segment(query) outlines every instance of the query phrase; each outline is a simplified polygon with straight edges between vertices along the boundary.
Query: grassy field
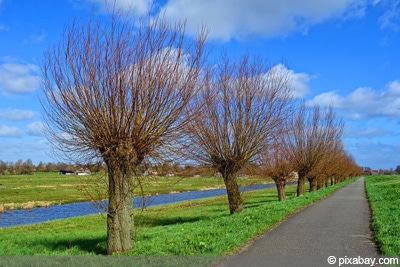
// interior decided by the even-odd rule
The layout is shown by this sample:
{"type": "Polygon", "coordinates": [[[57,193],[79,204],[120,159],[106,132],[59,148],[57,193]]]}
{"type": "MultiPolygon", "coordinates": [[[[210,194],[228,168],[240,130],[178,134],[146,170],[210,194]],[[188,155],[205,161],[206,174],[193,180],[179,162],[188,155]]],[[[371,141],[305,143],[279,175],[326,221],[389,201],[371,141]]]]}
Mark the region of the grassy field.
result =
{"type": "MultiPolygon", "coordinates": [[[[231,254],[258,235],[273,227],[287,216],[304,207],[328,195],[337,189],[353,181],[349,180],[343,183],[311,193],[299,198],[295,197],[296,186],[291,186],[287,188],[288,201],[278,203],[276,189],[263,190],[244,193],[245,211],[239,214],[229,215],[226,197],[221,197],[175,204],[135,211],[135,225],[136,235],[133,250],[126,255],[193,255],[198,256],[231,254]]],[[[106,221],[104,215],[94,215],[75,218],[28,226],[23,226],[7,228],[0,228],[0,255],[97,255],[106,253],[106,221]]]]}
{"type": "Polygon", "coordinates": [[[366,179],[366,188],[369,201],[372,211],[372,225],[375,235],[375,239],[380,246],[383,255],[394,256],[400,256],[400,176],[368,176],[366,179]]]}
{"type": "MultiPolygon", "coordinates": [[[[287,187],[288,201],[278,203],[276,189],[271,189],[244,193],[245,211],[239,214],[229,215],[226,197],[222,197],[175,204],[135,211],[135,229],[136,235],[133,250],[126,255],[147,255],[151,256],[174,255],[193,255],[197,256],[212,255],[228,255],[233,253],[256,236],[268,230],[290,214],[322,198],[338,188],[350,182],[350,179],[344,183],[312,193],[307,193],[303,198],[295,198],[295,186],[287,187]]],[[[106,221],[104,215],[95,215],[55,221],[36,225],[7,228],[0,228],[0,255],[101,255],[106,253],[106,221]]],[[[367,193],[372,211],[372,226],[375,233],[375,238],[385,256],[400,256],[400,196],[400,176],[366,176],[366,183],[367,193]]],[[[32,187],[38,190],[49,190],[50,187],[39,187],[46,185],[65,190],[73,188],[77,193],[80,181],[73,177],[53,175],[48,174],[43,180],[43,174],[36,177],[0,177],[0,198],[5,199],[2,189],[13,187],[16,191],[29,192],[33,197],[35,191],[32,187]],[[74,183],[74,187],[61,186],[74,183]],[[26,187],[26,181],[30,181],[30,187],[26,187]]],[[[149,178],[143,186],[155,186],[176,185],[175,189],[169,186],[170,191],[186,190],[186,186],[192,187],[193,183],[200,186],[210,186],[210,180],[203,178],[195,181],[172,178],[154,181],[149,178]]],[[[22,197],[19,201],[23,202],[27,200],[22,197]]],[[[255,183],[249,180],[243,183],[255,183]]],[[[213,186],[220,186],[217,181],[213,186]]],[[[14,192],[14,197],[20,194],[14,192]]],[[[61,202],[63,197],[58,196],[61,202]]],[[[12,201],[16,202],[16,197],[12,201]]]]}
{"type": "MultiPolygon", "coordinates": [[[[18,209],[29,209],[34,207],[77,202],[89,201],[93,199],[98,200],[106,199],[107,177],[99,174],[87,176],[61,175],[54,173],[35,173],[31,175],[0,175],[0,211],[18,209]]],[[[210,177],[193,178],[165,177],[140,177],[140,183],[136,180],[136,187],[134,193],[137,197],[143,193],[148,195],[172,193],[224,187],[222,178],[210,177]]],[[[273,183],[271,179],[241,178],[239,180],[240,185],[258,184],[265,183],[273,183]]]]}

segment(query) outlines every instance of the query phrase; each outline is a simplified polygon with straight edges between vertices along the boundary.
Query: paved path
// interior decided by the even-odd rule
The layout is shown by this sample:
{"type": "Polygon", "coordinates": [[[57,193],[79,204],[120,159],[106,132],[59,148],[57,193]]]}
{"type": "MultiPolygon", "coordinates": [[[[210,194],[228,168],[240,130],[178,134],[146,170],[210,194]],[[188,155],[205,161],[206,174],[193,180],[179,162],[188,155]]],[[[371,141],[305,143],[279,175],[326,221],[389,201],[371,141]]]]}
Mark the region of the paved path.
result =
{"type": "Polygon", "coordinates": [[[228,258],[220,266],[292,266],[339,266],[339,260],[356,257],[368,257],[375,258],[379,257],[379,253],[373,241],[370,226],[370,210],[364,187],[364,177],[335,192],[330,196],[289,217],[273,229],[259,237],[249,244],[236,255],[228,258]],[[336,261],[334,265],[329,265],[327,261],[329,256],[335,256],[336,261]]]}

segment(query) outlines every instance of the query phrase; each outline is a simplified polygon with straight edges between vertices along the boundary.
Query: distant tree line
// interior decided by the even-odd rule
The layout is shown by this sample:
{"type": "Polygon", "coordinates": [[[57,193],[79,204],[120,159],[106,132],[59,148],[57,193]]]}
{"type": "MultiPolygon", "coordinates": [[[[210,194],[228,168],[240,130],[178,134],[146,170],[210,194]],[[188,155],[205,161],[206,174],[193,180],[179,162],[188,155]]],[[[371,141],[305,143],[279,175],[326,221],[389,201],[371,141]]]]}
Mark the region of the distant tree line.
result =
{"type": "Polygon", "coordinates": [[[6,161],[0,160],[0,175],[25,175],[32,174],[36,172],[58,172],[61,170],[68,170],[75,171],[83,169],[88,169],[92,172],[97,172],[101,170],[102,166],[100,166],[93,164],[79,165],[63,163],[58,162],[58,163],[51,162],[47,163],[40,161],[37,165],[33,164],[31,159],[24,160],[20,159],[15,162],[11,161],[6,161]]]}
{"type": "MultiPolygon", "coordinates": [[[[103,163],[98,164],[89,163],[84,165],[59,162],[53,162],[45,163],[41,161],[36,165],[30,159],[24,160],[20,159],[16,162],[10,161],[6,161],[0,160],[0,175],[26,175],[33,174],[36,172],[59,172],[62,170],[71,171],[88,170],[92,173],[103,172],[107,172],[107,166],[103,163]]],[[[148,163],[143,163],[136,168],[136,174],[139,176],[143,176],[149,173],[148,175],[161,177],[166,176],[191,177],[210,177],[218,175],[213,168],[205,165],[193,165],[187,164],[183,165],[168,160],[152,164],[148,163]]],[[[241,176],[260,176],[260,167],[249,163],[240,173],[241,176]]]]}
{"type": "Polygon", "coordinates": [[[35,172],[37,167],[33,164],[31,159],[26,159],[28,160],[24,161],[20,159],[16,162],[8,161],[4,161],[0,160],[0,175],[15,174],[19,175],[22,174],[31,174],[35,172]]]}

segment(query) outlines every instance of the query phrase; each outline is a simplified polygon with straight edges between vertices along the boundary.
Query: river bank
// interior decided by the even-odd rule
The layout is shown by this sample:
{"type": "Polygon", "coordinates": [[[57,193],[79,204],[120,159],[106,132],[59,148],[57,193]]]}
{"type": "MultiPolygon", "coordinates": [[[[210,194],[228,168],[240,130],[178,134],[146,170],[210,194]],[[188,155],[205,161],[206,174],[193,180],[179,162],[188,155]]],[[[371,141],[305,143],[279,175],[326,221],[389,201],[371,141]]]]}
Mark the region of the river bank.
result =
{"type": "MultiPolygon", "coordinates": [[[[101,213],[105,213],[107,206],[107,201],[100,201],[96,202],[92,201],[90,202],[82,202],[45,207],[40,207],[24,210],[16,210],[4,211],[0,216],[0,228],[10,227],[20,225],[24,225],[47,222],[52,220],[56,220],[101,213]]],[[[187,201],[226,195],[226,189],[218,189],[204,190],[184,192],[180,193],[176,192],[172,194],[165,194],[134,198],[132,203],[134,208],[140,209],[163,205],[187,201]]],[[[270,188],[274,188],[276,184],[262,184],[260,185],[240,186],[241,192],[245,192],[270,188]]]]}
{"type": "MultiPolygon", "coordinates": [[[[60,175],[57,173],[38,172],[30,175],[0,175],[0,213],[7,210],[30,209],[38,207],[48,207],[63,204],[67,204],[81,202],[86,202],[94,200],[99,201],[107,199],[107,175],[100,173],[86,176],[66,175],[60,175]]],[[[168,194],[182,192],[224,188],[224,183],[222,177],[152,177],[141,177],[136,180],[134,195],[139,196],[144,195],[148,196],[153,195],[168,194]]],[[[240,186],[274,183],[271,179],[255,177],[240,177],[238,180],[240,186]]]]}

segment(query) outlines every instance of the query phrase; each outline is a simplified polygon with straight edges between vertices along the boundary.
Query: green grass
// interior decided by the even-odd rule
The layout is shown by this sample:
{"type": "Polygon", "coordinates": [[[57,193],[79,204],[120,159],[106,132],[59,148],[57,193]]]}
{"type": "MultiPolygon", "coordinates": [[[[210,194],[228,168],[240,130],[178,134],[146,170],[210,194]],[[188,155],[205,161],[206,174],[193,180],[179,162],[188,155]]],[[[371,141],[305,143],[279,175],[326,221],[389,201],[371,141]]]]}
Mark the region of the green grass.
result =
{"type": "Polygon", "coordinates": [[[35,206],[47,206],[57,204],[84,201],[88,201],[88,197],[80,190],[83,184],[82,180],[77,178],[77,176],[62,176],[57,173],[36,173],[29,175],[0,175],[0,204],[4,205],[5,209],[17,209],[24,208],[29,204],[35,206]]]}
{"type": "MultiPolygon", "coordinates": [[[[308,205],[328,195],[337,189],[355,180],[349,180],[343,183],[312,193],[308,193],[301,198],[294,197],[296,188],[292,186],[287,188],[288,201],[278,203],[276,189],[263,190],[244,193],[245,211],[239,214],[229,215],[226,197],[221,197],[175,204],[135,211],[136,236],[133,250],[126,255],[194,255],[198,256],[213,255],[225,255],[232,254],[255,237],[273,227],[287,216],[308,205]]],[[[75,218],[28,226],[23,226],[7,228],[0,228],[0,255],[89,255],[104,254],[106,250],[106,221],[104,215],[96,215],[75,218]]]]}
{"type": "Polygon", "coordinates": [[[375,240],[380,246],[383,255],[394,256],[400,255],[400,176],[368,176],[366,179],[366,188],[369,201],[372,211],[372,227],[375,234],[375,240]]]}
{"type": "MultiPolygon", "coordinates": [[[[27,209],[35,207],[86,201],[107,199],[106,193],[107,183],[106,176],[99,174],[87,176],[63,175],[58,175],[58,173],[35,173],[31,175],[0,175],[0,210],[27,209]]],[[[136,179],[136,188],[133,193],[137,196],[142,194],[149,195],[199,190],[225,187],[222,178],[211,177],[193,178],[167,177],[140,177],[140,186],[136,179]]],[[[273,181],[269,179],[245,178],[239,178],[240,185],[258,184],[265,183],[272,183],[273,181]]]]}

